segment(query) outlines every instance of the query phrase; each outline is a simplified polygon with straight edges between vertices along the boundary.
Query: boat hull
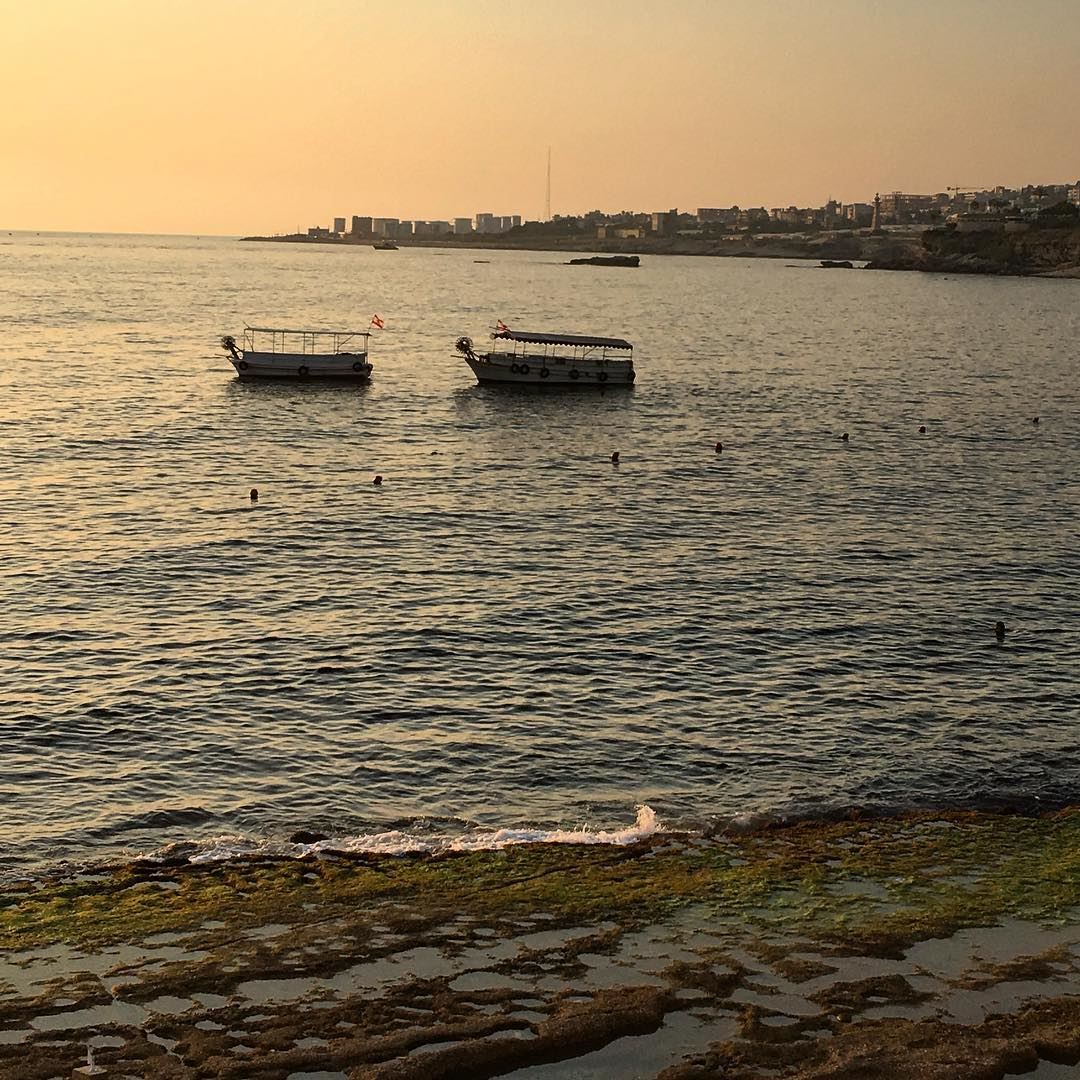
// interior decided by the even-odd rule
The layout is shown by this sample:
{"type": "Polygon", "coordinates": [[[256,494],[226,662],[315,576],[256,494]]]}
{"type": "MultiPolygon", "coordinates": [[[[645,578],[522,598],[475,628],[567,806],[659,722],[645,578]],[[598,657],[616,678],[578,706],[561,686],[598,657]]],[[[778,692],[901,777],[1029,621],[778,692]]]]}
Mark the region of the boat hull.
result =
{"type": "Polygon", "coordinates": [[[626,388],[633,385],[636,376],[631,360],[615,360],[585,361],[553,357],[514,357],[507,354],[488,354],[472,357],[466,356],[466,361],[481,384],[553,386],[592,389],[626,388]]]}
{"type": "Polygon", "coordinates": [[[372,367],[365,353],[307,354],[285,353],[261,353],[248,350],[230,360],[241,379],[272,379],[325,380],[365,382],[370,380],[372,367]]]}

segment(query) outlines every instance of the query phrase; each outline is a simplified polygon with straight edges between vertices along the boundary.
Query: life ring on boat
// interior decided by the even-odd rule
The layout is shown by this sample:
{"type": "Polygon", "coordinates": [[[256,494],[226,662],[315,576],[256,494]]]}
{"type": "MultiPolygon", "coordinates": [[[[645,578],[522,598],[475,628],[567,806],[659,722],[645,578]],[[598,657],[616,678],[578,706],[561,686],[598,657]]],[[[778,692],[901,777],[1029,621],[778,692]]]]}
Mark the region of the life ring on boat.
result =
{"type": "Polygon", "coordinates": [[[606,371],[600,371],[597,376],[598,381],[602,382],[606,382],[608,379],[608,375],[606,371]]]}
{"type": "Polygon", "coordinates": [[[523,363],[519,365],[519,370],[520,374],[524,375],[528,375],[530,372],[530,367],[527,363],[523,363]]]}
{"type": "Polygon", "coordinates": [[[355,372],[362,372],[366,366],[362,362],[358,361],[353,363],[352,367],[355,372]]]}
{"type": "Polygon", "coordinates": [[[570,369],[569,375],[572,380],[577,380],[579,377],[579,373],[577,369],[570,369]]]}
{"type": "Polygon", "coordinates": [[[243,370],[247,370],[249,367],[249,363],[245,360],[240,359],[237,364],[238,369],[243,370]]]}
{"type": "Polygon", "coordinates": [[[511,364],[511,372],[515,374],[520,374],[520,367],[516,361],[511,364]]]}
{"type": "Polygon", "coordinates": [[[547,379],[550,375],[550,370],[545,366],[540,369],[539,374],[542,379],[547,379]]]}
{"type": "Polygon", "coordinates": [[[301,365],[298,369],[298,374],[302,376],[306,376],[309,372],[309,368],[305,365],[301,365]]]}

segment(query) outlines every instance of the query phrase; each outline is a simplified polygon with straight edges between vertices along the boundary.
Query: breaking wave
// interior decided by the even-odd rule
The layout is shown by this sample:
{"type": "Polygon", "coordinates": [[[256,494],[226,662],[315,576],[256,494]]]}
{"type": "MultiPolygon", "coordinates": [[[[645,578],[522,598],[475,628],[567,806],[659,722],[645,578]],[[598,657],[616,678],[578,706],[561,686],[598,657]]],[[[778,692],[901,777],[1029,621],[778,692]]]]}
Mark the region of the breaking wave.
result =
{"type": "Polygon", "coordinates": [[[510,846],[529,844],[578,844],[624,846],[632,844],[663,830],[654,810],[646,805],[638,805],[633,825],[618,829],[593,829],[587,826],[570,829],[508,828],[454,835],[440,834],[425,836],[399,830],[317,839],[306,843],[235,836],[221,836],[181,845],[171,845],[149,857],[151,861],[184,858],[194,865],[247,857],[302,858],[320,855],[416,855],[503,849],[510,846]]]}

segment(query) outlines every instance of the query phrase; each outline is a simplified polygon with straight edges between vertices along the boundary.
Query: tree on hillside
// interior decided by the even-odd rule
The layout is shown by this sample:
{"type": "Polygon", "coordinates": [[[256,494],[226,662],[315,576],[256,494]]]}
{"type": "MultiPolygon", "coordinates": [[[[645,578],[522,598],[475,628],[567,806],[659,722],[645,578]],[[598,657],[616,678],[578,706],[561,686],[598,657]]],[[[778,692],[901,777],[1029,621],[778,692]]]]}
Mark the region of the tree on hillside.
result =
{"type": "Polygon", "coordinates": [[[1039,219],[1050,218],[1058,219],[1063,221],[1080,219],[1080,207],[1067,201],[1062,201],[1051,206],[1044,208],[1039,211],[1039,219]]]}

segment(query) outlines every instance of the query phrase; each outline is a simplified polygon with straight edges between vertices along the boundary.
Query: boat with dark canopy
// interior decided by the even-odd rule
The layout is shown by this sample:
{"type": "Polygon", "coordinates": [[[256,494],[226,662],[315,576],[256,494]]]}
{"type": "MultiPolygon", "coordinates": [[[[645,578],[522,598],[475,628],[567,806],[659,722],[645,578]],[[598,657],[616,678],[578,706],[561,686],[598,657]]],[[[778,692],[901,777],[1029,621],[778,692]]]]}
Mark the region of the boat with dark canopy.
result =
{"type": "Polygon", "coordinates": [[[632,344],[625,339],[511,330],[500,322],[492,334],[493,346],[487,353],[477,353],[471,338],[460,337],[455,346],[464,357],[480,383],[521,384],[606,388],[632,385],[635,380],[632,344]]]}

